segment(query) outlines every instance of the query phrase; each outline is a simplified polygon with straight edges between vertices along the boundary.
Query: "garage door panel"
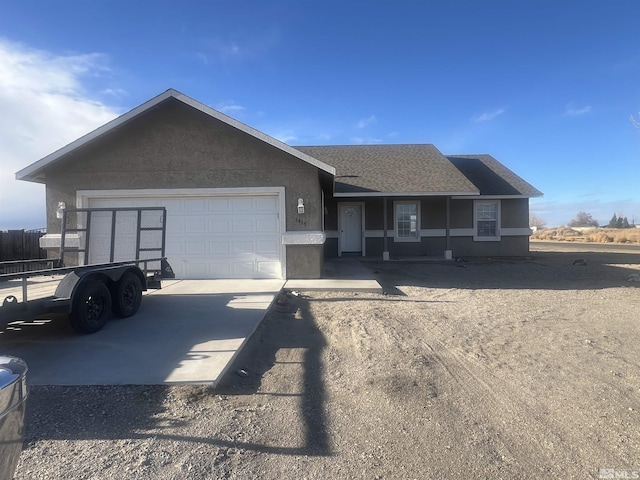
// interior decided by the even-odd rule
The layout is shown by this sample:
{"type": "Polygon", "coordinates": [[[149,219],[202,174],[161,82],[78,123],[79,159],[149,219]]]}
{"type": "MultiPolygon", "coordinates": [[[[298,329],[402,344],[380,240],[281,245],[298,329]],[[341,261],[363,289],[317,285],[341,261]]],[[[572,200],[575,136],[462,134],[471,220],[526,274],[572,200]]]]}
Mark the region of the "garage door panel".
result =
{"type": "Polygon", "coordinates": [[[198,217],[194,218],[188,218],[184,220],[184,231],[187,233],[203,233],[207,232],[207,221],[206,217],[201,218],[198,217]]]}
{"type": "Polygon", "coordinates": [[[255,203],[256,211],[261,212],[273,212],[278,210],[277,199],[276,197],[257,197],[255,203]]]}
{"type": "Polygon", "coordinates": [[[201,257],[207,253],[206,247],[206,243],[203,241],[186,241],[185,244],[185,253],[188,255],[196,255],[201,257]]]}
{"type": "Polygon", "coordinates": [[[219,254],[227,254],[231,253],[231,242],[227,241],[209,241],[209,253],[214,254],[212,255],[219,254]]]}
{"type": "MultiPolygon", "coordinates": [[[[140,231],[140,244],[141,248],[159,248],[162,243],[162,231],[140,231]]],[[[135,242],[135,235],[131,237],[135,242]]]]}
{"type": "Polygon", "coordinates": [[[231,199],[231,209],[234,213],[249,212],[254,211],[254,199],[251,197],[237,197],[231,199]]]}
{"type": "Polygon", "coordinates": [[[238,241],[233,243],[232,250],[234,254],[251,254],[254,250],[254,245],[253,241],[238,241]]]}
{"type": "Polygon", "coordinates": [[[256,272],[256,269],[253,261],[235,261],[232,266],[234,277],[244,278],[248,276],[255,276],[256,272]]]}
{"type": "MultiPolygon", "coordinates": [[[[136,237],[122,237],[122,241],[120,241],[120,237],[115,243],[114,248],[114,260],[117,261],[128,260],[135,259],[136,255],[136,237]]],[[[160,252],[156,252],[157,255],[160,252]]]]}
{"type": "Polygon", "coordinates": [[[217,198],[209,199],[207,203],[208,211],[211,212],[227,212],[231,209],[229,208],[230,204],[229,198],[223,197],[217,198]]]}
{"type": "Polygon", "coordinates": [[[219,262],[213,261],[208,264],[208,270],[210,278],[234,278],[230,262],[219,262]]]}
{"type": "Polygon", "coordinates": [[[230,224],[230,218],[216,218],[209,221],[209,227],[208,231],[212,233],[218,235],[227,233],[231,231],[230,224]]]}
{"type": "MultiPolygon", "coordinates": [[[[178,278],[279,278],[281,274],[280,220],[278,214],[279,202],[277,194],[251,196],[135,198],[108,198],[90,199],[89,207],[124,207],[163,206],[167,209],[166,242],[166,255],[178,278]]],[[[130,219],[118,219],[116,250],[121,260],[131,260],[135,254],[135,239],[136,215],[132,212],[130,219]]],[[[108,261],[111,231],[110,218],[104,217],[97,222],[97,229],[92,229],[91,250],[104,261],[108,261]]],[[[142,212],[143,226],[153,227],[162,226],[162,215],[154,212],[142,212]],[[146,218],[147,213],[152,215],[146,218]]],[[[152,236],[153,232],[141,232],[141,245],[149,248],[160,244],[161,238],[152,236]]],[[[154,251],[150,257],[156,256],[154,251]]]]}
{"type": "Polygon", "coordinates": [[[257,265],[258,271],[262,276],[267,278],[272,277],[278,275],[280,267],[279,262],[267,261],[259,261],[257,265]]]}
{"type": "Polygon", "coordinates": [[[159,211],[152,210],[148,211],[141,211],[141,226],[147,228],[157,228],[162,227],[163,221],[163,214],[159,211]]]}
{"type": "Polygon", "coordinates": [[[168,239],[166,242],[166,246],[165,248],[167,256],[180,255],[184,254],[183,241],[176,239],[168,239]]]}
{"type": "Polygon", "coordinates": [[[184,262],[184,276],[181,278],[187,278],[200,279],[208,277],[207,269],[207,265],[202,263],[198,263],[184,262]]]}
{"type": "Polygon", "coordinates": [[[259,254],[263,255],[267,255],[271,257],[278,252],[278,246],[279,246],[277,241],[272,239],[260,239],[256,241],[255,247],[255,251],[259,254]]]}
{"type": "MultiPolygon", "coordinates": [[[[127,235],[136,236],[137,219],[138,220],[137,212],[131,211],[121,211],[116,213],[116,226],[118,235],[127,235]]],[[[103,212],[106,213],[109,219],[112,215],[108,212],[103,212]]]]}
{"type": "Polygon", "coordinates": [[[252,218],[244,219],[246,218],[233,218],[231,222],[232,228],[232,233],[236,233],[240,232],[249,233],[254,231],[254,222],[252,218]]]}
{"type": "Polygon", "coordinates": [[[182,207],[183,213],[187,214],[200,213],[206,213],[208,205],[206,199],[191,199],[188,201],[182,201],[182,207]]]}

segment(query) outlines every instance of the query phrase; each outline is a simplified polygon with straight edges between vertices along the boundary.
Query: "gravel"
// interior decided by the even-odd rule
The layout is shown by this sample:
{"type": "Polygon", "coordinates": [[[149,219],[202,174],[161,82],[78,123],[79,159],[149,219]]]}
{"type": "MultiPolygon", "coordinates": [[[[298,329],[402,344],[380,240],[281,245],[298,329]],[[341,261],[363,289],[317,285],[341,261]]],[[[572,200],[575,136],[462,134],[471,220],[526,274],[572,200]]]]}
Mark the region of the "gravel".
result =
{"type": "Polygon", "coordinates": [[[627,280],[640,272],[640,253],[584,252],[575,246],[576,252],[533,252],[528,259],[480,259],[448,263],[367,263],[375,272],[386,293],[303,292],[300,296],[289,295],[287,305],[274,305],[219,387],[187,386],[31,387],[28,405],[25,442],[15,479],[147,479],[455,478],[597,478],[601,468],[632,475],[640,469],[640,365],[637,354],[640,341],[640,283],[627,280]]]}

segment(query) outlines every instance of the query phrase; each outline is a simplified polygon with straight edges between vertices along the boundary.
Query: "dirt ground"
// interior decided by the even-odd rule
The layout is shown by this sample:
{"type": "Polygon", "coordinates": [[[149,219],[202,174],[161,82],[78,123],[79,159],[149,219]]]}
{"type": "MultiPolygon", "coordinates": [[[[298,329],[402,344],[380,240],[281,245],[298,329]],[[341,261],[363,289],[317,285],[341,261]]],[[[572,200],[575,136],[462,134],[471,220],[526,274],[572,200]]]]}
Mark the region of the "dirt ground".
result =
{"type": "Polygon", "coordinates": [[[16,479],[181,479],[228,478],[293,479],[342,478],[385,479],[488,479],[597,478],[614,474],[635,475],[640,469],[640,281],[627,281],[640,271],[640,254],[572,251],[550,252],[537,243],[529,259],[486,259],[448,263],[368,263],[385,289],[385,294],[325,292],[302,292],[283,306],[274,306],[221,385],[215,390],[205,386],[33,387],[29,399],[25,443],[16,479]]]}

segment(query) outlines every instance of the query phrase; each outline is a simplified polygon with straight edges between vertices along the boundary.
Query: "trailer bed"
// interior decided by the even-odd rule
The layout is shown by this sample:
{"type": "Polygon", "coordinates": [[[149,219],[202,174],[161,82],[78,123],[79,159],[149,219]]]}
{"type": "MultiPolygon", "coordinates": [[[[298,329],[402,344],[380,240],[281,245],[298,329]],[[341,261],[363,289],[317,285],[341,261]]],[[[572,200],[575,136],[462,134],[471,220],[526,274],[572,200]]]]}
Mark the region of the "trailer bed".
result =
{"type": "MultiPolygon", "coordinates": [[[[27,280],[28,296],[28,300],[36,300],[49,297],[53,297],[56,288],[59,283],[64,277],[64,275],[50,275],[52,276],[32,277],[27,280]]],[[[16,297],[21,302],[25,301],[22,297],[23,292],[22,279],[13,279],[5,282],[0,282],[0,300],[10,296],[16,297]]]]}

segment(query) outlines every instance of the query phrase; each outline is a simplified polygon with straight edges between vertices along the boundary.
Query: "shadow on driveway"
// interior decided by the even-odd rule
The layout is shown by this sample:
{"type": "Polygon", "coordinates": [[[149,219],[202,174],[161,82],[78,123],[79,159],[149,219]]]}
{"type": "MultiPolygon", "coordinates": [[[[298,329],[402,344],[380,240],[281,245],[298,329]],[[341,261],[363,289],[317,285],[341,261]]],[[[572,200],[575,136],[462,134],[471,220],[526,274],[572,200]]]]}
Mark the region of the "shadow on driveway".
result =
{"type": "MultiPolygon", "coordinates": [[[[178,442],[206,445],[285,455],[327,456],[331,454],[325,407],[325,389],[322,377],[322,352],[327,343],[315,322],[304,299],[299,297],[284,306],[273,305],[262,323],[233,362],[217,387],[120,385],[106,386],[37,386],[31,388],[27,409],[25,447],[42,440],[141,439],[155,438],[178,442]],[[280,349],[302,349],[302,378],[298,385],[302,390],[295,394],[283,393],[282,396],[300,396],[299,412],[291,412],[291,418],[302,418],[305,439],[301,446],[289,447],[231,439],[220,425],[207,426],[211,436],[196,435],[191,425],[208,421],[195,415],[167,419],[168,403],[184,401],[179,395],[193,395],[208,405],[225,404],[219,398],[230,397],[232,402],[259,392],[265,374],[276,365],[276,355],[280,349]],[[238,374],[239,370],[246,372],[246,376],[238,374]]],[[[218,414],[227,416],[219,421],[224,425],[234,414],[233,408],[224,408],[218,414]]],[[[270,396],[278,396],[279,392],[268,392],[270,396]]]]}

